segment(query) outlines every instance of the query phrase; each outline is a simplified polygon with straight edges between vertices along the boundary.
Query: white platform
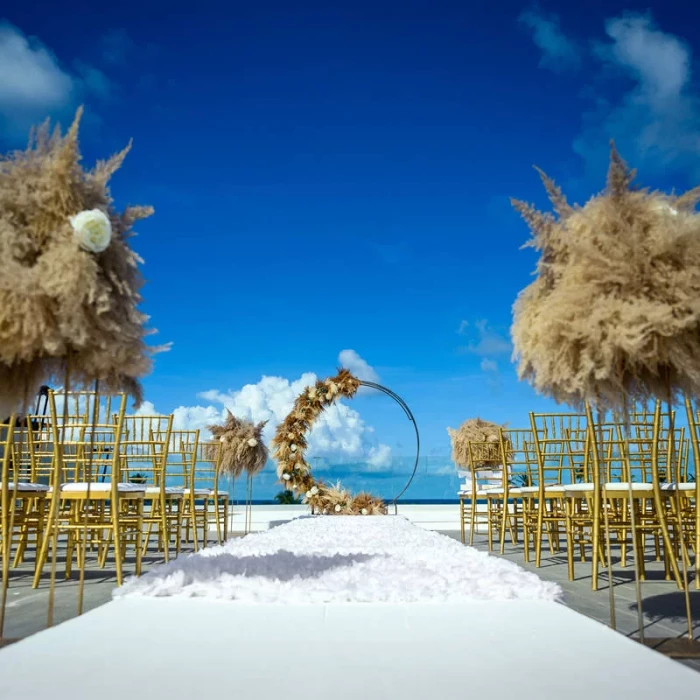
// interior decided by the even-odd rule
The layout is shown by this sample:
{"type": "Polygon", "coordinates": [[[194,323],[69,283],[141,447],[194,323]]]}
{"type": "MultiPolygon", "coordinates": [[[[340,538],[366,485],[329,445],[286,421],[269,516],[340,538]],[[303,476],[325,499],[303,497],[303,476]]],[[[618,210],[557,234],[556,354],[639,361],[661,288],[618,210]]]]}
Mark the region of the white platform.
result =
{"type": "MultiPolygon", "coordinates": [[[[460,529],[460,512],[459,503],[434,505],[426,504],[399,504],[397,513],[405,517],[415,524],[426,529],[433,530],[453,531],[460,529]]],[[[272,525],[288,521],[300,516],[310,514],[310,508],[305,505],[290,505],[286,506],[272,505],[254,505],[251,510],[252,518],[252,531],[258,531],[267,530],[272,525]]],[[[243,531],[245,524],[245,507],[237,504],[233,509],[231,528],[233,533],[243,531]]],[[[394,513],[394,508],[390,504],[389,511],[390,515],[394,513]]],[[[216,530],[212,526],[211,533],[216,530]]],[[[480,507],[485,510],[485,505],[480,507]]],[[[485,525],[482,529],[486,532],[485,525]]]]}
{"type": "Polygon", "coordinates": [[[699,687],[697,674],[556,603],[525,601],[442,604],[254,605],[188,599],[122,599],[0,651],[0,697],[27,700],[116,700],[145,697],[181,700],[221,697],[248,700],[306,700],[320,695],[334,699],[387,698],[401,700],[446,700],[472,698],[536,700],[647,699],[695,697],[699,687]]]}

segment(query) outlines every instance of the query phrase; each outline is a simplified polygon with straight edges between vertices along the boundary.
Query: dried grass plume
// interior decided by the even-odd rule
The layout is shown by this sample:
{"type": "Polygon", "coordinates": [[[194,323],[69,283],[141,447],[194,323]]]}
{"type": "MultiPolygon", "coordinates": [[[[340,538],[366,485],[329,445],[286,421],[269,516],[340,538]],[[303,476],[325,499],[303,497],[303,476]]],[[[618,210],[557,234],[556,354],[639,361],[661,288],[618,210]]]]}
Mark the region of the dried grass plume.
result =
{"type": "Polygon", "coordinates": [[[540,174],[555,213],[542,213],[524,202],[512,202],[532,230],[531,246],[540,251],[536,280],[521,293],[514,307],[512,335],[520,378],[528,379],[539,392],[578,408],[587,400],[599,408],[622,412],[633,402],[655,398],[669,400],[668,390],[694,397],[700,396],[700,214],[696,211],[700,187],[679,196],[632,187],[634,176],[612,145],[606,189],[582,206],[570,205],[558,187],[544,173],[540,174]]]}
{"type": "MultiPolygon", "coordinates": [[[[452,460],[461,467],[487,467],[502,468],[503,465],[499,442],[499,430],[505,427],[494,423],[475,418],[467,420],[456,430],[447,428],[452,444],[452,460]],[[470,465],[472,453],[475,458],[475,465],[470,465]],[[469,447],[470,442],[472,444],[471,453],[469,447]]],[[[510,442],[505,434],[504,439],[507,454],[510,450],[510,442]]]]}
{"type": "MultiPolygon", "coordinates": [[[[221,443],[221,450],[219,468],[220,472],[236,478],[244,471],[251,475],[255,475],[263,469],[268,459],[268,450],[263,440],[262,433],[267,421],[256,423],[235,417],[227,408],[227,419],[223,425],[213,425],[208,427],[214,438],[221,443]]],[[[215,449],[216,442],[208,448],[215,449]]]]}
{"type": "Polygon", "coordinates": [[[89,170],[83,170],[77,142],[81,110],[64,136],[57,127],[50,135],[48,121],[31,135],[28,149],[10,154],[0,161],[0,292],[0,394],[6,399],[22,402],[28,392],[32,397],[40,384],[63,380],[68,355],[71,359],[71,387],[76,388],[100,379],[102,392],[126,391],[141,401],[139,378],[151,370],[151,351],[145,343],[147,317],[138,308],[143,281],[139,269],[140,257],[128,246],[134,222],[152,215],[151,207],[129,207],[120,213],[115,210],[106,184],[121,165],[131,146],[89,170]],[[70,217],[87,210],[99,210],[108,216],[112,231],[111,241],[105,251],[96,253],[83,250],[75,240],[70,217]]]}

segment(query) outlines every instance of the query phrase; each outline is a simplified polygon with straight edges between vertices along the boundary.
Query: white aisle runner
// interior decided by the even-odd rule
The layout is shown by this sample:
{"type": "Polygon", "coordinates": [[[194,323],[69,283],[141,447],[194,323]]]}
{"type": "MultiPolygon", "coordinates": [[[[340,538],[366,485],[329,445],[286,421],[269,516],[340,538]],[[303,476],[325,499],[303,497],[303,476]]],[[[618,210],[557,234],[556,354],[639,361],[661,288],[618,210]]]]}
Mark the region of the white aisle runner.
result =
{"type": "Polygon", "coordinates": [[[403,700],[461,700],[470,699],[575,700],[691,698],[698,694],[698,674],[556,603],[524,600],[433,604],[366,604],[304,605],[248,604],[177,598],[121,599],[0,651],[0,697],[21,700],[123,700],[127,698],[164,698],[168,700],[196,700],[204,698],[237,698],[241,700],[308,700],[317,696],[341,700],[377,698],[403,700]]]}

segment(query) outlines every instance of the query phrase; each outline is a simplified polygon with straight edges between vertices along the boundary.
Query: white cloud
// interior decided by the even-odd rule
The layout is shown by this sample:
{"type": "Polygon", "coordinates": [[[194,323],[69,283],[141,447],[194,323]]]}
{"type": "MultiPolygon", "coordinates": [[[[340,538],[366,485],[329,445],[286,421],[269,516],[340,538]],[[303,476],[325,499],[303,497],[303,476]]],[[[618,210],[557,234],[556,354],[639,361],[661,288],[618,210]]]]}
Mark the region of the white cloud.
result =
{"type": "MultiPolygon", "coordinates": [[[[350,349],[340,351],[338,361],[341,367],[349,370],[353,375],[359,379],[375,383],[379,383],[379,376],[375,370],[354,350],[350,349]]],[[[357,394],[361,396],[372,395],[376,395],[377,391],[367,387],[360,387],[357,394]]]]}
{"type": "Polygon", "coordinates": [[[0,110],[4,112],[9,109],[50,108],[63,105],[70,99],[73,88],[73,79],[59,65],[53,53],[36,39],[26,37],[21,31],[9,24],[3,22],[0,26],[0,110]]]}
{"type": "Polygon", "coordinates": [[[627,13],[621,17],[606,21],[606,31],[610,42],[594,44],[594,54],[600,63],[602,74],[606,79],[589,89],[595,108],[584,116],[584,129],[574,143],[574,150],[583,158],[591,172],[599,169],[606,159],[609,139],[614,139],[621,153],[637,167],[661,170],[690,168],[700,177],[698,161],[700,154],[700,97],[693,89],[691,69],[692,55],[690,47],[679,37],[659,30],[650,15],[627,13]],[[606,91],[607,83],[614,78],[632,79],[633,85],[625,91],[614,84],[606,91]]]}
{"type": "MultiPolygon", "coordinates": [[[[236,416],[259,422],[264,420],[269,421],[264,431],[265,440],[269,444],[273,437],[277,426],[291,411],[295,400],[304,388],[316,382],[318,377],[312,373],[306,373],[294,382],[282,377],[264,376],[258,383],[246,385],[239,390],[226,392],[211,390],[199,394],[199,398],[208,403],[204,405],[178,407],[174,411],[174,427],[178,429],[200,429],[206,432],[206,426],[224,420],[227,408],[236,416]]],[[[373,428],[365,423],[358,412],[343,402],[336,402],[327,408],[317,420],[308,437],[310,458],[320,457],[331,463],[346,462],[366,462],[369,471],[378,470],[391,464],[392,452],[389,446],[377,443],[373,428]]],[[[144,402],[138,413],[147,414],[155,412],[155,407],[149,402],[144,402]]]]}
{"type": "Polygon", "coordinates": [[[28,37],[18,28],[5,22],[0,24],[0,134],[13,138],[26,135],[30,126],[44,120],[48,116],[68,118],[79,102],[92,95],[102,98],[109,97],[111,87],[109,80],[101,71],[80,61],[75,62],[75,74],[64,68],[51,50],[35,37],[28,37]]]}
{"type": "MultiPolygon", "coordinates": [[[[507,354],[511,352],[511,345],[509,341],[489,327],[487,320],[479,320],[474,325],[476,332],[476,339],[460,350],[463,352],[469,353],[484,357],[507,354]]],[[[464,334],[468,325],[467,322],[463,321],[459,331],[464,334]]]]}
{"type": "Polygon", "coordinates": [[[581,64],[581,54],[576,44],[563,33],[558,16],[551,14],[546,14],[539,8],[535,7],[522,13],[518,21],[531,31],[533,40],[542,53],[539,66],[558,72],[579,68],[581,64]]]}
{"type": "Polygon", "coordinates": [[[460,335],[465,335],[467,334],[467,330],[469,327],[469,322],[465,320],[462,320],[458,328],[457,333],[460,335]]]}

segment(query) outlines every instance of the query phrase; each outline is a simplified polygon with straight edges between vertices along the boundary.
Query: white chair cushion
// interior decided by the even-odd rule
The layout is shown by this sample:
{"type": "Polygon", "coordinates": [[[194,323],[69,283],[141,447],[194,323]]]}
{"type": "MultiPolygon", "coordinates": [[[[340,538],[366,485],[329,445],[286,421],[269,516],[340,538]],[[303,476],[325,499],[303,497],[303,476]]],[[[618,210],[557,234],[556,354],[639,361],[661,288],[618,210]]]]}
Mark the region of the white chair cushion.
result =
{"type": "MultiPolygon", "coordinates": [[[[166,487],[164,490],[166,495],[184,495],[185,491],[183,488],[177,487],[166,487]]],[[[155,496],[160,495],[161,489],[157,487],[150,486],[145,488],[146,494],[148,496],[155,496]]]]}
{"type": "Polygon", "coordinates": [[[673,483],[665,483],[660,486],[661,490],[666,491],[676,490],[685,491],[696,491],[696,484],[694,483],[683,482],[679,484],[673,483]]]}
{"type": "Polygon", "coordinates": [[[520,487],[519,489],[520,493],[525,494],[529,494],[538,493],[539,489],[539,487],[535,486],[529,486],[525,487],[520,487]]]}
{"type": "MultiPolygon", "coordinates": [[[[27,482],[17,482],[17,491],[34,492],[47,493],[51,488],[47,485],[39,484],[27,482]]],[[[8,485],[8,490],[13,491],[15,487],[14,482],[10,482],[8,485]]],[[[2,484],[0,481],[0,488],[2,488],[2,484]]]]}
{"type": "Polygon", "coordinates": [[[562,493],[567,489],[567,486],[559,484],[557,484],[553,485],[545,486],[545,492],[549,492],[562,493]]]}
{"type": "MultiPolygon", "coordinates": [[[[61,491],[67,493],[87,493],[89,487],[90,493],[103,493],[111,491],[113,485],[109,482],[98,482],[89,484],[86,482],[72,482],[70,483],[65,483],[61,485],[61,491]]],[[[141,485],[129,483],[117,483],[117,490],[122,493],[136,493],[145,491],[145,487],[141,485]]]]}
{"type": "Polygon", "coordinates": [[[503,495],[503,488],[495,487],[493,488],[479,489],[476,496],[483,497],[490,495],[503,495]]]}
{"type": "Polygon", "coordinates": [[[567,493],[584,492],[592,491],[594,488],[594,483],[589,483],[584,482],[580,483],[569,484],[564,487],[564,491],[567,493]]]}
{"type": "MultiPolygon", "coordinates": [[[[199,488],[194,488],[194,496],[215,496],[215,491],[209,489],[199,488]]],[[[184,489],[184,495],[190,495],[190,489],[184,489]]]]}
{"type": "MultiPolygon", "coordinates": [[[[615,492],[630,491],[630,482],[614,482],[612,483],[606,483],[603,488],[607,491],[615,492]]],[[[651,483],[637,482],[631,482],[632,491],[651,491],[653,487],[651,483]]]]}

